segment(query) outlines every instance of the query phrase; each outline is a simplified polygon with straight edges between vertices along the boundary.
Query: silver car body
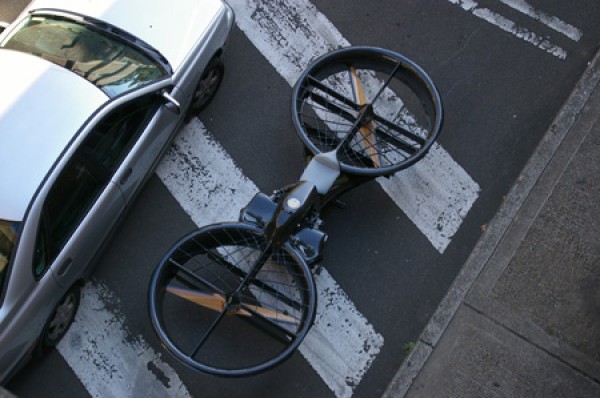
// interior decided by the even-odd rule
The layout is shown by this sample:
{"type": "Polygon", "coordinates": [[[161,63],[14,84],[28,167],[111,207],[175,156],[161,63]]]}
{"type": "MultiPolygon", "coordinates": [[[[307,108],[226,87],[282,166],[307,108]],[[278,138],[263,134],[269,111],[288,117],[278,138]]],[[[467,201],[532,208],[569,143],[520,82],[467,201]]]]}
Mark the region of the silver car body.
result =
{"type": "Polygon", "coordinates": [[[94,259],[143,184],[147,180],[180,124],[194,94],[195,86],[209,62],[223,50],[233,23],[233,13],[227,5],[217,0],[38,0],[33,2],[0,36],[0,43],[7,39],[23,20],[34,13],[49,13],[84,19],[88,17],[116,26],[157,50],[170,67],[166,77],[112,96],[69,70],[31,54],[0,48],[0,167],[0,219],[19,224],[11,260],[5,266],[4,282],[0,276],[0,384],[7,380],[36,347],[50,315],[63,295],[90,274],[94,259]],[[165,104],[159,105],[89,208],[44,270],[38,276],[33,271],[46,199],[74,157],[80,155],[81,147],[104,120],[123,107],[150,97],[164,99],[165,104]],[[180,114],[169,108],[180,108],[180,114]]]}

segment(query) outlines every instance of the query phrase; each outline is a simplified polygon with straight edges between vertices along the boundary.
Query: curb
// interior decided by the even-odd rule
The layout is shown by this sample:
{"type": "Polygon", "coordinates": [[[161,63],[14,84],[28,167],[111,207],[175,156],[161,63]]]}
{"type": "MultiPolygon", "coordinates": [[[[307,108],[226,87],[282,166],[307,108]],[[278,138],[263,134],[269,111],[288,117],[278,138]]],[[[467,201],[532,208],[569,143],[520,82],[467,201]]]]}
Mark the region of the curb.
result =
{"type": "Polygon", "coordinates": [[[594,90],[600,82],[600,51],[598,51],[588,66],[569,97],[557,115],[540,142],[483,235],[476,245],[442,301],[419,337],[414,348],[406,357],[381,398],[396,398],[405,396],[432,353],[474,282],[496,250],[522,206],[560,146],[568,135],[594,90]]]}

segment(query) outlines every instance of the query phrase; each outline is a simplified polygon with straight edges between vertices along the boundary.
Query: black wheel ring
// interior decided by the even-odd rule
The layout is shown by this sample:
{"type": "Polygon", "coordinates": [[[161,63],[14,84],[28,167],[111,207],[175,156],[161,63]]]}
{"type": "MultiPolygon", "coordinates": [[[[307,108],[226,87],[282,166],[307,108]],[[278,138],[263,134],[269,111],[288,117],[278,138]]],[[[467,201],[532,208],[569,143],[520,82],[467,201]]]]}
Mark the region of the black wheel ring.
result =
{"type": "Polygon", "coordinates": [[[254,234],[264,235],[262,229],[246,224],[233,222],[231,223],[222,223],[206,226],[183,237],[167,252],[153,273],[150,283],[148,293],[149,313],[152,326],[154,330],[164,347],[181,362],[194,369],[206,373],[223,377],[242,377],[254,375],[268,370],[282,363],[292,355],[306,336],[314,321],[316,312],[316,286],[309,268],[297,251],[288,243],[283,246],[284,250],[292,256],[305,275],[305,279],[308,289],[308,304],[307,316],[300,331],[298,332],[297,337],[287,348],[276,357],[253,367],[233,369],[210,366],[194,360],[184,353],[169,337],[159,315],[159,301],[161,294],[159,286],[168,271],[166,265],[168,260],[181,246],[200,235],[220,230],[231,229],[238,229],[254,234]]]}
{"type": "Polygon", "coordinates": [[[322,152],[310,139],[299,117],[305,94],[303,91],[309,76],[323,71],[327,72],[327,67],[333,64],[342,63],[347,60],[359,59],[363,62],[370,63],[374,66],[382,62],[381,59],[392,60],[400,65],[403,77],[409,81],[407,82],[419,97],[425,110],[428,114],[429,124],[428,128],[429,134],[423,146],[413,155],[401,162],[390,167],[374,168],[356,167],[340,161],[340,167],[342,172],[355,175],[373,177],[392,174],[414,164],[425,156],[437,138],[441,130],[443,122],[443,110],[441,97],[433,81],[421,67],[403,55],[386,49],[368,46],[354,46],[332,51],[315,60],[300,76],[293,89],[291,105],[292,117],[297,134],[311,153],[315,155],[322,152]]]}

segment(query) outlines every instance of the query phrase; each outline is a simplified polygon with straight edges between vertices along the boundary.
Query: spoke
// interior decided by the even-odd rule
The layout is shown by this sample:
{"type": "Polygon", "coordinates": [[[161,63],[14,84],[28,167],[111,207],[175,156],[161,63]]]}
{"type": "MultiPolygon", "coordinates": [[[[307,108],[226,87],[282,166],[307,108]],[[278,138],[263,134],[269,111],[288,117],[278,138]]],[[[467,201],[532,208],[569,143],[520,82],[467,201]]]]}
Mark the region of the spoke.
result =
{"type": "Polygon", "coordinates": [[[234,312],[230,312],[233,314],[237,314],[247,316],[253,316],[257,314],[267,319],[272,321],[290,325],[294,325],[298,326],[301,320],[294,317],[270,308],[265,307],[246,303],[240,303],[243,308],[240,308],[234,312]]]}
{"type": "Polygon", "coordinates": [[[263,331],[268,333],[277,339],[287,344],[294,340],[297,336],[296,334],[291,332],[287,329],[273,321],[254,311],[248,305],[242,304],[242,311],[246,312],[249,316],[242,318],[249,321],[249,323],[263,331]]]}
{"type": "Polygon", "coordinates": [[[380,129],[377,129],[377,133],[379,137],[388,143],[403,151],[407,153],[411,156],[417,152],[419,148],[416,148],[407,143],[388,133],[380,129]]]}
{"type": "Polygon", "coordinates": [[[240,294],[242,290],[248,286],[253,281],[260,270],[264,265],[273,252],[272,248],[269,243],[266,248],[262,251],[259,257],[249,271],[245,276],[240,284],[232,295],[233,296],[240,294]]]}
{"type": "MultiPolygon", "coordinates": [[[[278,290],[264,282],[259,279],[253,278],[248,282],[251,286],[255,286],[272,297],[298,310],[302,309],[303,305],[297,301],[289,297],[282,293],[278,290]]],[[[231,267],[230,271],[240,278],[246,278],[247,274],[243,271],[233,265],[216,253],[214,253],[215,260],[220,262],[227,267],[231,267]]]]}
{"type": "MultiPolygon", "coordinates": [[[[212,290],[224,296],[226,294],[222,290],[212,283],[201,277],[192,271],[186,268],[171,258],[169,258],[169,262],[173,265],[186,276],[202,284],[212,290]]],[[[177,278],[184,279],[180,277],[176,275],[177,278]]]]}
{"type": "MultiPolygon", "coordinates": [[[[360,152],[358,152],[352,148],[350,144],[350,140],[345,139],[337,145],[344,150],[342,152],[346,157],[348,159],[357,162],[366,167],[370,168],[375,167],[370,157],[364,155],[360,152]]],[[[338,155],[340,152],[338,149],[338,155]]],[[[343,160],[338,157],[338,159],[343,160]]]]}
{"type": "Polygon", "coordinates": [[[390,74],[383,85],[382,85],[372,101],[372,103],[375,103],[383,92],[389,85],[392,80],[402,66],[400,62],[398,62],[391,73],[390,74]]]}
{"type": "Polygon", "coordinates": [[[360,109],[360,104],[355,103],[338,92],[320,82],[320,81],[316,79],[309,75],[307,78],[311,86],[315,87],[320,90],[332,97],[336,99],[345,105],[357,111],[360,109]]]}
{"type": "MultiPolygon", "coordinates": [[[[334,120],[330,119],[326,120],[318,115],[313,116],[306,113],[303,117],[303,125],[309,123],[309,121],[313,121],[317,125],[326,125],[326,131],[330,131],[339,135],[345,134],[348,130],[348,129],[352,127],[355,122],[349,123],[344,121],[347,119],[339,118],[339,120],[334,120]]],[[[311,103],[311,107],[316,110],[314,105],[311,103]]]]}
{"type": "MultiPolygon", "coordinates": [[[[406,129],[393,123],[386,119],[378,115],[375,115],[375,120],[379,123],[385,126],[391,130],[397,131],[399,133],[418,143],[421,147],[426,143],[425,139],[406,129]]],[[[386,132],[382,132],[382,134],[387,135],[393,137],[386,132]]]]}
{"type": "MultiPolygon", "coordinates": [[[[314,138],[318,140],[319,144],[329,147],[331,149],[335,149],[340,141],[335,134],[335,133],[329,130],[322,130],[307,124],[305,124],[304,127],[308,136],[314,138]]],[[[326,150],[322,152],[327,152],[326,150]]]]}
{"type": "Polygon", "coordinates": [[[193,358],[198,352],[207,340],[223,318],[227,311],[228,304],[219,314],[205,333],[189,357],[192,361],[193,358]]]}
{"type": "Polygon", "coordinates": [[[314,92],[310,92],[309,95],[310,99],[335,115],[347,120],[352,123],[355,123],[356,117],[347,111],[329,101],[326,97],[314,92]]]}

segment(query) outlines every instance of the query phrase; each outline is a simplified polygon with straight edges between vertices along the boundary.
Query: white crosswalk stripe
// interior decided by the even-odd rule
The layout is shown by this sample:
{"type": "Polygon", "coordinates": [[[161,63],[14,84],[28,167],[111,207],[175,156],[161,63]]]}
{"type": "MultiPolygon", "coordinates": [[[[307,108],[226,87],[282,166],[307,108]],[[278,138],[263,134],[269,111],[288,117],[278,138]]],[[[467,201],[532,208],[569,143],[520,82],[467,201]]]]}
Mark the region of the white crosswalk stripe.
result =
{"type": "Polygon", "coordinates": [[[90,283],[83,289],[81,302],[75,321],[57,347],[59,352],[69,365],[92,397],[101,398],[141,397],[150,398],[189,398],[190,396],[185,386],[176,373],[170,366],[161,360],[160,356],[145,341],[142,336],[134,336],[129,333],[122,314],[118,312],[119,300],[105,285],[90,283]]]}

